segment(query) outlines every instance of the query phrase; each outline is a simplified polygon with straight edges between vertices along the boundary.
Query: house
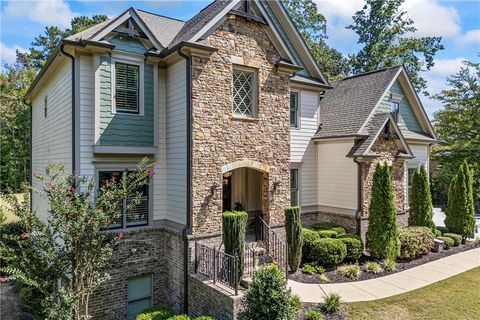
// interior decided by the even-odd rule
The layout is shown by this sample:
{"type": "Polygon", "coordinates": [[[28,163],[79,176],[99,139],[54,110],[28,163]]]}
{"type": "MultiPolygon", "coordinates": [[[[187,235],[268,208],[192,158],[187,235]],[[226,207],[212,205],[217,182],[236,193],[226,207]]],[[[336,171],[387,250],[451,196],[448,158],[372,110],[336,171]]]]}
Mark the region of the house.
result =
{"type": "Polygon", "coordinates": [[[297,199],[302,207],[302,223],[307,224],[326,221],[339,223],[364,237],[368,226],[368,211],[374,170],[378,161],[391,166],[394,191],[395,206],[398,214],[397,219],[399,226],[406,226],[408,221],[408,196],[414,170],[421,165],[429,166],[429,147],[437,141],[436,134],[403,66],[394,67],[349,77],[332,83],[333,89],[327,91],[322,98],[318,108],[300,111],[298,130],[292,129],[292,184],[299,187],[292,194],[292,199],[297,199]]]}
{"type": "MultiPolygon", "coordinates": [[[[94,294],[90,307],[94,319],[133,319],[140,310],[153,305],[165,304],[194,315],[207,314],[223,319],[235,318],[240,300],[201,280],[196,271],[207,262],[202,250],[221,250],[222,212],[241,207],[249,213],[249,235],[258,223],[272,238],[281,239],[284,222],[284,208],[290,205],[290,163],[300,164],[297,147],[311,140],[317,130],[319,97],[331,87],[280,2],[272,1],[215,1],[186,22],[132,8],[116,17],[62,40],[53,52],[26,94],[26,100],[32,107],[32,171],[44,173],[49,162],[62,163],[66,169],[95,180],[97,184],[134,167],[144,156],[154,160],[156,174],[143,191],[142,203],[111,228],[126,235],[114,254],[109,271],[111,279],[94,294]],[[300,125],[298,134],[290,126],[300,125]]],[[[41,197],[33,195],[32,206],[42,216],[49,206],[41,197]]],[[[39,180],[32,176],[34,187],[42,188],[39,180]]],[[[308,192],[305,187],[299,191],[302,196],[308,192]]],[[[277,249],[284,245],[279,239],[277,249]]]]}

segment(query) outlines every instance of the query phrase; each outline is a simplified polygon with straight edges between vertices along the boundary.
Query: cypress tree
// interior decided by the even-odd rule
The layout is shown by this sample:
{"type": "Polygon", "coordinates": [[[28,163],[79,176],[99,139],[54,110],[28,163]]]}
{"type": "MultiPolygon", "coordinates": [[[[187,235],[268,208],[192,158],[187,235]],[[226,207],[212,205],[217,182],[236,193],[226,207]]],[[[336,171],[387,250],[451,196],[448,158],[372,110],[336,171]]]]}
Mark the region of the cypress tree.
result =
{"type": "Polygon", "coordinates": [[[296,272],[300,263],[303,242],[302,235],[301,215],[299,206],[289,207],[285,210],[286,222],[285,226],[286,230],[286,235],[288,247],[288,263],[291,271],[296,272]]]}
{"type": "Polygon", "coordinates": [[[399,253],[400,246],[399,241],[399,234],[397,226],[396,210],[394,204],[394,197],[390,169],[387,165],[384,166],[377,164],[373,179],[370,205],[369,206],[369,223],[366,236],[367,240],[367,245],[373,257],[379,259],[385,259],[395,261],[399,253]]]}
{"type": "Polygon", "coordinates": [[[462,235],[463,239],[474,236],[475,223],[473,197],[473,181],[470,169],[468,164],[465,160],[460,166],[457,173],[452,182],[449,188],[448,199],[446,214],[445,224],[449,231],[450,232],[462,235]]]}
{"type": "Polygon", "coordinates": [[[245,236],[247,217],[247,213],[243,211],[239,212],[235,211],[233,212],[224,212],[222,216],[223,232],[223,241],[225,248],[225,252],[230,255],[238,257],[238,273],[236,286],[240,282],[243,276],[244,268],[245,240],[245,236]]]}
{"type": "Polygon", "coordinates": [[[410,208],[409,225],[414,226],[422,226],[427,227],[435,231],[435,225],[433,222],[433,208],[428,175],[425,166],[421,165],[420,171],[416,170],[413,177],[410,204],[410,208]]]}

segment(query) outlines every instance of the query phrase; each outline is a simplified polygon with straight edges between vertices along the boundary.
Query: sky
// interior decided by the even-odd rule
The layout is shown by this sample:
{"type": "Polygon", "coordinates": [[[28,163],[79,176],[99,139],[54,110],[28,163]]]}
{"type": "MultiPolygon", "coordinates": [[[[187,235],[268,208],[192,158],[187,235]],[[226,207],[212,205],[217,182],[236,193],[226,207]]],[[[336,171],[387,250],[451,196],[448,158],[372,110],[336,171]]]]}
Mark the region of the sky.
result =
{"type": "MultiPolygon", "coordinates": [[[[43,32],[45,26],[55,25],[65,28],[69,26],[72,17],[82,15],[103,14],[113,18],[131,6],[151,12],[183,20],[187,20],[211,2],[210,0],[144,1],[101,1],[81,0],[77,1],[55,0],[30,1],[18,0],[14,1],[0,0],[0,57],[3,63],[14,62],[16,50],[25,51],[36,36],[43,32]]],[[[434,68],[422,74],[427,80],[429,93],[436,94],[446,87],[446,80],[448,76],[457,72],[465,60],[479,61],[480,45],[480,0],[406,0],[402,7],[414,21],[418,30],[414,36],[441,36],[445,49],[436,55],[434,68]]],[[[364,0],[314,0],[319,10],[327,19],[328,44],[345,54],[355,53],[359,48],[356,33],[344,27],[352,23],[352,15],[363,7],[364,0]]],[[[436,101],[422,97],[423,104],[430,117],[442,106],[436,101]]]]}

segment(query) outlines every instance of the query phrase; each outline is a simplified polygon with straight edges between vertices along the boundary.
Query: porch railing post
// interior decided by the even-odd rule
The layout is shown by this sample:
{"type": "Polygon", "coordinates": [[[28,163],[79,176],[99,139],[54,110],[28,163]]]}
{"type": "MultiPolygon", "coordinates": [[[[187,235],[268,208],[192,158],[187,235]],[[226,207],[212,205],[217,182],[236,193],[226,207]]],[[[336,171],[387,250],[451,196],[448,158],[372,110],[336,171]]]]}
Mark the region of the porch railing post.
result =
{"type": "Polygon", "coordinates": [[[217,273],[217,253],[216,249],[213,249],[213,281],[214,285],[216,283],[217,273]]]}
{"type": "Polygon", "coordinates": [[[198,254],[197,241],[195,241],[195,273],[199,272],[198,271],[198,254]]]}
{"type": "Polygon", "coordinates": [[[234,262],[234,279],[235,291],[235,295],[238,295],[238,287],[239,283],[238,275],[238,256],[235,256],[233,260],[234,262]]]}

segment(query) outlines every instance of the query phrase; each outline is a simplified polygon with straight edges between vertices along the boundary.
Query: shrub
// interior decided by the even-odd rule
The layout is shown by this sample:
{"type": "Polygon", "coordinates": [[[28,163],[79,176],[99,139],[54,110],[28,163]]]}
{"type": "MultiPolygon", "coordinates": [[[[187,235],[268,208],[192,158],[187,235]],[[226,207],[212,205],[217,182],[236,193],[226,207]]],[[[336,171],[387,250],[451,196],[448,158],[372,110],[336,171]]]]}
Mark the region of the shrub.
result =
{"type": "Polygon", "coordinates": [[[287,281],[284,272],[280,271],[276,265],[273,264],[264,266],[254,273],[252,282],[246,293],[243,304],[244,308],[240,315],[240,319],[248,320],[267,319],[295,319],[297,313],[301,307],[301,303],[298,297],[291,293],[291,289],[287,287],[287,281]]]}
{"type": "Polygon", "coordinates": [[[304,264],[303,267],[302,272],[308,274],[322,274],[326,271],[325,270],[322,266],[320,266],[315,262],[310,263],[312,264],[304,264]]]}
{"type": "Polygon", "coordinates": [[[312,253],[313,243],[319,239],[321,239],[320,238],[317,232],[303,227],[302,232],[302,237],[303,241],[302,252],[303,259],[307,261],[311,261],[313,260],[312,253]]]}
{"type": "Polygon", "coordinates": [[[442,236],[442,232],[440,230],[436,229],[435,230],[435,237],[439,237],[442,236]]]}
{"type": "Polygon", "coordinates": [[[420,171],[415,170],[413,177],[410,201],[410,215],[408,220],[409,226],[421,226],[430,228],[432,231],[435,230],[435,226],[433,222],[433,211],[432,198],[430,190],[429,178],[424,165],[422,164],[420,171]]]}
{"type": "Polygon", "coordinates": [[[445,249],[448,249],[455,245],[453,244],[455,243],[453,239],[448,237],[442,236],[436,238],[439,240],[445,241],[444,242],[445,249]]]}
{"type": "Polygon", "coordinates": [[[170,320],[191,320],[193,319],[189,316],[184,314],[180,315],[176,315],[169,318],[167,319],[170,320]]]}
{"type": "Polygon", "coordinates": [[[442,233],[440,234],[448,233],[449,231],[447,227],[441,226],[437,226],[436,229],[442,233]]]}
{"type": "Polygon", "coordinates": [[[327,283],[331,281],[325,274],[321,274],[319,278],[320,281],[324,283],[327,283]]]}
{"type": "Polygon", "coordinates": [[[331,230],[335,231],[338,235],[346,234],[346,229],[343,227],[337,224],[328,222],[322,222],[324,223],[319,223],[315,224],[311,227],[312,229],[320,231],[321,230],[331,230]]]}
{"type": "Polygon", "coordinates": [[[336,238],[338,234],[337,233],[336,231],[332,230],[320,230],[317,232],[320,238],[336,238]]]}
{"type": "Polygon", "coordinates": [[[379,259],[395,259],[398,255],[400,246],[396,219],[397,217],[394,201],[393,188],[391,178],[390,168],[386,165],[384,166],[377,164],[373,179],[372,192],[369,208],[368,228],[366,236],[367,240],[367,247],[370,249],[372,257],[379,259]]]}
{"type": "Polygon", "coordinates": [[[215,320],[215,318],[208,316],[201,316],[194,318],[194,320],[215,320]]]}
{"type": "Polygon", "coordinates": [[[335,293],[331,293],[326,296],[324,302],[322,306],[322,310],[327,313],[334,313],[339,311],[341,306],[341,299],[339,295],[335,293]]]}
{"type": "Polygon", "coordinates": [[[352,237],[344,237],[337,239],[343,242],[346,246],[347,251],[346,258],[347,260],[354,261],[358,261],[358,259],[362,256],[363,250],[363,245],[362,241],[358,238],[352,237]]]}
{"type": "Polygon", "coordinates": [[[175,315],[175,314],[174,310],[170,307],[161,306],[157,306],[143,311],[136,317],[136,320],[165,320],[169,319],[175,315]]]}
{"type": "Polygon", "coordinates": [[[368,261],[365,265],[365,271],[368,273],[377,274],[382,272],[383,270],[382,266],[378,263],[376,262],[368,261]]]}
{"type": "Polygon", "coordinates": [[[245,234],[247,218],[248,216],[246,212],[242,211],[239,212],[235,211],[233,212],[224,212],[222,216],[223,230],[223,241],[225,248],[225,252],[230,255],[238,257],[238,270],[237,283],[231,285],[237,285],[241,280],[243,276],[244,267],[245,239],[245,234]]]}
{"type": "Polygon", "coordinates": [[[384,260],[383,263],[384,270],[388,272],[395,271],[396,269],[396,261],[392,259],[386,259],[388,260],[384,260]]]}
{"type": "Polygon", "coordinates": [[[353,279],[359,279],[361,274],[361,272],[360,268],[358,264],[346,264],[348,265],[343,265],[337,268],[337,271],[344,276],[353,279]]]}
{"type": "Polygon", "coordinates": [[[313,308],[311,309],[310,309],[306,312],[305,317],[306,320],[322,320],[324,319],[323,314],[318,310],[313,308]]]}
{"type": "Polygon", "coordinates": [[[297,270],[300,263],[302,251],[302,230],[300,214],[300,207],[290,207],[285,210],[286,222],[285,226],[286,230],[286,235],[288,246],[288,263],[291,271],[294,272],[297,270]]]}
{"type": "Polygon", "coordinates": [[[457,234],[451,233],[446,233],[442,235],[444,236],[442,237],[447,237],[453,240],[454,242],[454,246],[459,246],[461,244],[462,240],[462,236],[457,234]]]}
{"type": "Polygon", "coordinates": [[[314,259],[318,264],[326,266],[336,265],[342,262],[345,258],[347,253],[346,246],[342,241],[336,239],[326,238],[322,238],[315,241],[312,248],[311,254],[314,259]]]}
{"type": "Polygon", "coordinates": [[[470,168],[466,160],[460,165],[460,166],[456,175],[452,180],[449,190],[445,223],[450,232],[461,235],[463,239],[474,236],[475,223],[473,193],[473,182],[470,168]]]}
{"type": "Polygon", "coordinates": [[[430,228],[424,227],[407,227],[399,230],[399,236],[401,245],[400,248],[400,253],[399,257],[402,259],[411,259],[423,254],[427,254],[433,248],[434,244],[434,236],[430,228]]]}

